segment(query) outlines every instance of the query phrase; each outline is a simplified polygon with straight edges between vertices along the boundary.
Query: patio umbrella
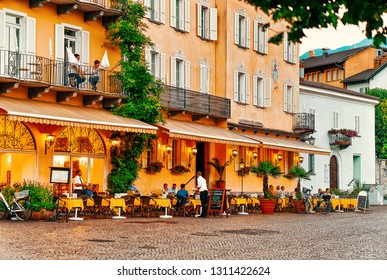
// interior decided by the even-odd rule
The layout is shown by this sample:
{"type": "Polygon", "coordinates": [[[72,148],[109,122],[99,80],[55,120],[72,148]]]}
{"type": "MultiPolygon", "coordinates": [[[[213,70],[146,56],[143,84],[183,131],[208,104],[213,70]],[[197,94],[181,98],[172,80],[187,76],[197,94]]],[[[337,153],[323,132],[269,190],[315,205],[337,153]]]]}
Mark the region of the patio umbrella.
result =
{"type": "Polygon", "coordinates": [[[68,61],[69,62],[73,64],[79,64],[79,62],[76,58],[72,52],[71,48],[67,47],[66,48],[67,53],[68,61]]]}
{"type": "Polygon", "coordinates": [[[14,29],[11,29],[12,34],[13,33],[10,37],[11,37],[11,41],[14,41],[12,42],[11,43],[11,47],[13,43],[14,47],[14,51],[17,52],[19,51],[18,46],[18,40],[16,32],[16,29],[12,28],[14,29]]]}
{"type": "Polygon", "coordinates": [[[105,50],[102,60],[100,65],[104,68],[109,68],[110,66],[109,60],[107,55],[107,51],[105,50]]]}

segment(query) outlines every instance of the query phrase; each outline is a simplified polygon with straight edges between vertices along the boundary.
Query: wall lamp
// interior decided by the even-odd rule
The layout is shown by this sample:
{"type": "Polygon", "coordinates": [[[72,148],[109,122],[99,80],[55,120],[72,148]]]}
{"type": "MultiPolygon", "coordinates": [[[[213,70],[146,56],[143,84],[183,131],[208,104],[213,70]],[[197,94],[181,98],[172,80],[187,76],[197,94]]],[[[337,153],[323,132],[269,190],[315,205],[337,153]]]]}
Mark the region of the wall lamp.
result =
{"type": "Polygon", "coordinates": [[[300,156],[299,155],[298,162],[299,167],[303,162],[304,161],[304,157],[300,156]]]}
{"type": "Polygon", "coordinates": [[[235,159],[238,154],[238,151],[235,149],[233,149],[231,154],[230,155],[230,161],[229,159],[230,163],[235,159]]]}
{"type": "Polygon", "coordinates": [[[278,163],[282,161],[282,155],[281,154],[277,154],[276,158],[275,159],[275,165],[276,165],[280,164],[278,163]]]}
{"type": "Polygon", "coordinates": [[[172,150],[172,147],[168,145],[167,145],[164,151],[163,158],[164,161],[167,159],[169,154],[171,154],[172,150]]]}
{"type": "Polygon", "coordinates": [[[194,147],[190,150],[192,151],[189,153],[189,162],[188,167],[192,166],[191,165],[191,161],[197,154],[197,149],[198,148],[194,147]]]}
{"type": "Polygon", "coordinates": [[[55,136],[50,133],[50,134],[46,136],[45,145],[45,154],[47,154],[47,150],[51,148],[50,147],[54,144],[55,136]]]}
{"type": "Polygon", "coordinates": [[[253,164],[257,158],[258,156],[258,154],[255,150],[252,154],[252,157],[250,159],[250,165],[254,165],[253,164]]]}
{"type": "Polygon", "coordinates": [[[310,138],[304,138],[300,140],[304,142],[309,142],[309,144],[314,145],[315,143],[316,138],[315,138],[312,136],[308,137],[310,138]]]}

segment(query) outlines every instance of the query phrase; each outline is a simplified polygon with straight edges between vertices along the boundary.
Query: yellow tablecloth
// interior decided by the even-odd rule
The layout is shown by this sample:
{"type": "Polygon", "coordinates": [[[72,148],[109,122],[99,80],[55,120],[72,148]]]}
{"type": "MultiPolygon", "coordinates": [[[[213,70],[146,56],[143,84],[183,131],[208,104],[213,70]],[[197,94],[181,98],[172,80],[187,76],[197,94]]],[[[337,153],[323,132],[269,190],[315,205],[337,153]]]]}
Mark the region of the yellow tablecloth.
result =
{"type": "Polygon", "coordinates": [[[120,208],[125,209],[125,200],[122,198],[111,198],[107,200],[110,200],[110,208],[112,211],[115,207],[116,208],[122,207],[120,208]]]}
{"type": "Polygon", "coordinates": [[[60,204],[61,202],[61,201],[65,203],[65,205],[58,205],[61,207],[65,206],[68,210],[69,211],[74,208],[80,208],[82,211],[84,207],[83,202],[83,200],[79,198],[61,198],[60,204]]]}
{"type": "MultiPolygon", "coordinates": [[[[158,208],[163,208],[165,207],[170,208],[172,207],[171,200],[167,198],[154,198],[154,202],[155,201],[158,208]]],[[[151,202],[152,204],[152,199],[151,202]]]]}
{"type": "Polygon", "coordinates": [[[201,206],[201,202],[200,199],[189,199],[189,201],[193,206],[195,210],[197,208],[195,207],[199,207],[201,206]]]}
{"type": "Polygon", "coordinates": [[[253,206],[258,205],[260,205],[259,200],[258,198],[253,197],[249,197],[248,199],[247,197],[247,202],[248,204],[252,204],[253,206]]]}
{"type": "MultiPolygon", "coordinates": [[[[338,206],[340,205],[340,209],[342,210],[347,209],[353,209],[355,208],[357,203],[357,199],[353,198],[331,198],[330,200],[333,209],[339,208],[338,206]]],[[[316,205],[317,205],[318,200],[317,198],[313,198],[313,204],[316,205]]]]}
{"type": "Polygon", "coordinates": [[[243,205],[247,205],[247,200],[246,198],[242,198],[234,197],[236,198],[232,198],[230,201],[230,204],[233,205],[239,205],[237,206],[243,205]]]}

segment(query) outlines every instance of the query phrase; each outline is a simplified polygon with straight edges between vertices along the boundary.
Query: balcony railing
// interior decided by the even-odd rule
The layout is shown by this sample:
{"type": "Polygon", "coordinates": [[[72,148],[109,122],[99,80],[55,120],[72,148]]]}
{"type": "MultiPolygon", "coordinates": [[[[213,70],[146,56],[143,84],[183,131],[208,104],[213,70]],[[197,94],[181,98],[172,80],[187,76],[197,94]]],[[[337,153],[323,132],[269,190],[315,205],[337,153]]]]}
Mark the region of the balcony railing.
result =
{"type": "MultiPolygon", "coordinates": [[[[119,9],[119,0],[52,0],[49,2],[60,5],[69,4],[76,4],[80,6],[80,7],[82,11],[82,5],[85,4],[91,5],[92,4],[107,9],[119,9]]],[[[45,2],[42,0],[32,0],[32,2],[45,2]]]]}
{"type": "Polygon", "coordinates": [[[310,113],[297,113],[293,115],[293,130],[300,130],[304,132],[314,132],[315,130],[315,115],[310,113]]]}
{"type": "Polygon", "coordinates": [[[352,145],[352,137],[349,137],[344,134],[339,133],[331,134],[328,133],[329,137],[329,144],[333,147],[339,147],[340,149],[344,149],[352,145]]]}
{"type": "Polygon", "coordinates": [[[220,97],[189,90],[170,86],[164,86],[165,91],[161,96],[160,103],[164,106],[168,108],[170,112],[183,112],[190,113],[194,115],[209,116],[213,117],[226,118],[230,118],[231,114],[230,108],[231,104],[230,99],[220,97]]]}
{"type": "MultiPolygon", "coordinates": [[[[19,80],[17,81],[22,84],[41,83],[56,87],[63,87],[76,88],[80,90],[94,90],[91,81],[92,66],[79,66],[85,75],[85,81],[77,85],[74,78],[70,77],[70,63],[61,61],[54,60],[34,55],[21,54],[13,51],[0,50],[0,77],[7,79],[19,80]]],[[[96,85],[96,90],[104,93],[118,95],[125,95],[121,87],[121,80],[116,71],[106,70],[100,69],[98,82],[96,85]]]]}

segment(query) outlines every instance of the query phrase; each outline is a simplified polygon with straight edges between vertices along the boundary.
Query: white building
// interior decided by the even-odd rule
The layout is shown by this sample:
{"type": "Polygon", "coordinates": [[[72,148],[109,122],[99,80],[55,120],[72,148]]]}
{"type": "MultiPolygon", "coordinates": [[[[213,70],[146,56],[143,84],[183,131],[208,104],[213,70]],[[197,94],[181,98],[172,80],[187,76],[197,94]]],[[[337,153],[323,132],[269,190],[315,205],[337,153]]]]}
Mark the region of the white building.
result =
{"type": "Polygon", "coordinates": [[[344,190],[352,187],[354,178],[363,183],[375,183],[375,106],[379,103],[379,99],[375,97],[348,90],[310,81],[300,81],[300,110],[306,112],[315,114],[315,133],[311,135],[316,138],[315,145],[331,151],[331,156],[307,154],[303,154],[304,158],[302,165],[306,170],[314,170],[314,174],[311,181],[304,181],[303,185],[307,186],[312,185],[315,191],[319,188],[338,188],[344,190]],[[356,131],[359,136],[345,139],[344,135],[340,134],[327,134],[330,129],[350,129],[356,131]]]}

